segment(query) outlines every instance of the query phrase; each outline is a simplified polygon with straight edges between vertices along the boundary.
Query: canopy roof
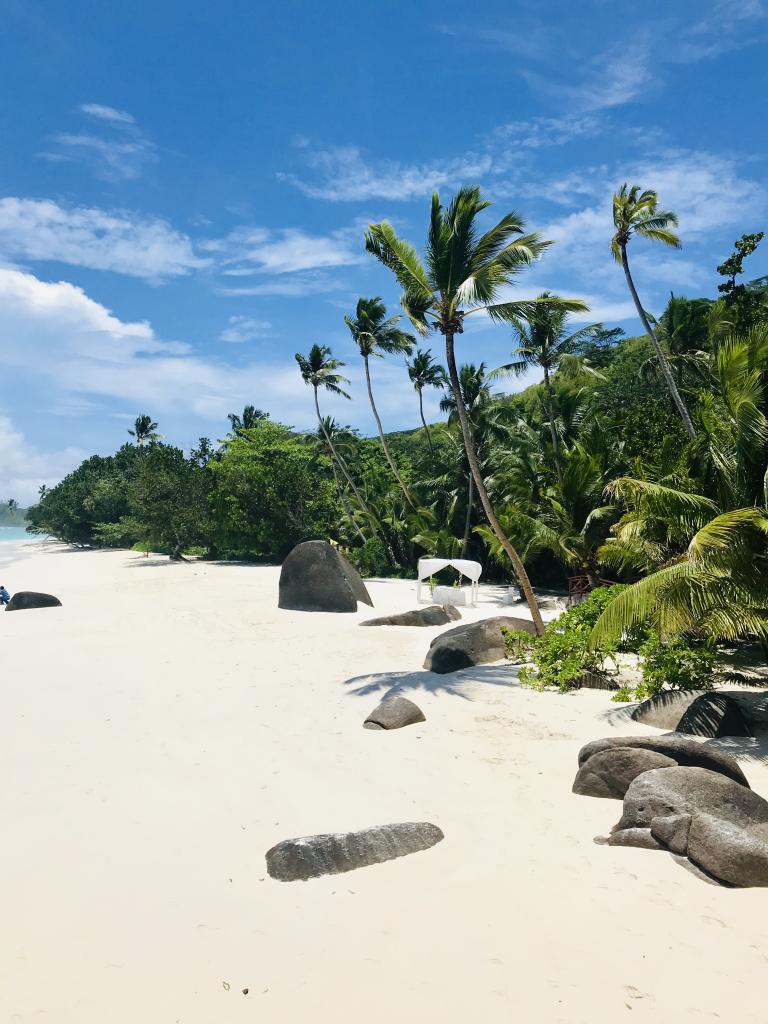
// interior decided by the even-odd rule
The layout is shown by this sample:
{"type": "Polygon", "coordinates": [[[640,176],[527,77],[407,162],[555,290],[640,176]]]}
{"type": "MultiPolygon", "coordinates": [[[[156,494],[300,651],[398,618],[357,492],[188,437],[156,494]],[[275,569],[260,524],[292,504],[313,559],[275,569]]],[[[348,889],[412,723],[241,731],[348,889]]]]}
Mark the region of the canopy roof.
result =
{"type": "Polygon", "coordinates": [[[454,568],[474,583],[478,581],[482,572],[482,565],[475,561],[463,559],[428,558],[418,560],[418,577],[419,581],[427,578],[442,569],[448,567],[454,568]]]}

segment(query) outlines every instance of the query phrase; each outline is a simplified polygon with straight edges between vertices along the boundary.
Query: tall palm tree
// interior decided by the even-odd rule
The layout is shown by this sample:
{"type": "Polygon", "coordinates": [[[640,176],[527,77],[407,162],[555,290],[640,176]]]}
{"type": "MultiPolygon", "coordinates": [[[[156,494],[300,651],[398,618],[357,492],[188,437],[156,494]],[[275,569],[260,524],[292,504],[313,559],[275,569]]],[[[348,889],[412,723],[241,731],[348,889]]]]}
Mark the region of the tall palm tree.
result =
{"type": "Polygon", "coordinates": [[[570,332],[568,312],[563,308],[561,299],[546,290],[538,296],[535,304],[523,316],[511,318],[518,346],[512,352],[513,361],[494,371],[494,375],[505,373],[522,374],[531,366],[538,366],[543,370],[548,420],[553,447],[556,472],[561,486],[563,479],[562,464],[559,439],[555,423],[554,397],[550,377],[559,367],[564,356],[571,355],[586,341],[593,337],[602,329],[602,325],[595,323],[570,332]]]}
{"type": "Polygon", "coordinates": [[[357,304],[355,318],[345,316],[344,319],[363,358],[368,396],[377,426],[379,436],[386,459],[408,504],[415,510],[416,506],[410,491],[400,473],[387,444],[381,420],[376,407],[372,390],[369,365],[369,357],[375,356],[383,358],[383,354],[398,352],[410,354],[416,339],[396,326],[402,318],[398,316],[388,318],[386,309],[380,297],[374,298],[360,298],[357,304]]]}
{"type": "MultiPolygon", "coordinates": [[[[500,410],[494,401],[487,378],[485,362],[476,367],[473,363],[462,365],[459,371],[459,382],[462,399],[467,412],[473,442],[481,464],[488,443],[491,439],[500,440],[508,432],[499,415],[500,410]]],[[[471,471],[468,471],[467,501],[461,558],[466,557],[469,541],[474,503],[474,481],[471,471]]],[[[448,413],[448,424],[458,423],[457,403],[452,395],[446,395],[440,402],[440,411],[448,413]]]]}
{"type": "Polygon", "coordinates": [[[418,395],[420,416],[428,441],[430,452],[434,455],[434,449],[430,432],[424,417],[423,402],[423,391],[425,387],[444,388],[447,382],[446,372],[442,366],[434,361],[431,351],[418,349],[411,360],[406,360],[409,377],[418,395]]]}
{"type": "Polygon", "coordinates": [[[158,439],[157,429],[158,423],[152,420],[151,416],[147,414],[139,414],[134,421],[134,429],[128,429],[129,435],[135,438],[138,447],[143,448],[158,439]]]}
{"type": "Polygon", "coordinates": [[[611,241],[611,251],[616,261],[621,263],[630,293],[643,326],[653,346],[667,387],[690,439],[696,438],[696,431],[687,408],[678,390],[665,353],[638,296],[628,263],[627,246],[633,234],[676,248],[680,247],[679,236],[671,229],[679,223],[676,214],[671,211],[659,210],[657,193],[651,190],[641,191],[638,185],[629,186],[625,182],[613,197],[613,219],[615,231],[611,241]]]}
{"type": "MultiPolygon", "coordinates": [[[[500,290],[512,281],[520,269],[532,263],[549,245],[536,234],[523,235],[523,223],[517,214],[511,212],[484,234],[478,233],[477,218],[490,204],[482,198],[479,187],[463,187],[445,209],[438,194],[433,195],[424,264],[411,244],[399,238],[390,223],[371,224],[365,237],[366,249],[393,272],[403,290],[401,301],[404,310],[418,332],[424,336],[433,329],[445,336],[447,368],[467,457],[478,494],[491,527],[511,562],[524,593],[537,631],[543,632],[543,622],[523,563],[504,531],[492,506],[478,461],[466,408],[462,398],[455,356],[455,336],[462,333],[465,317],[485,311],[495,321],[508,321],[512,315],[521,316],[529,304],[525,302],[497,302],[500,290]]],[[[575,305],[564,302],[565,308],[582,308],[582,302],[575,305]]]]}
{"type": "Polygon", "coordinates": [[[245,430],[255,427],[260,423],[269,418],[269,414],[259,409],[252,405],[246,405],[243,410],[242,415],[234,413],[228,414],[233,433],[238,434],[245,430]]]}
{"type": "Polygon", "coordinates": [[[325,416],[320,423],[316,433],[310,437],[316,443],[320,450],[328,456],[330,462],[337,491],[340,501],[351,526],[357,534],[361,541],[365,542],[366,538],[359,525],[349,504],[337,470],[337,460],[340,456],[340,449],[350,436],[349,428],[342,427],[330,416],[325,416]]]}
{"type": "Polygon", "coordinates": [[[315,407],[318,423],[326,439],[328,447],[353,491],[361,509],[371,518],[371,513],[350,474],[346,462],[337,450],[331,437],[326,429],[319,405],[318,392],[320,388],[350,400],[350,395],[340,386],[348,382],[347,378],[337,372],[345,363],[333,358],[329,347],[314,344],[307,356],[296,353],[295,358],[299,366],[302,378],[306,384],[312,387],[315,407]]]}

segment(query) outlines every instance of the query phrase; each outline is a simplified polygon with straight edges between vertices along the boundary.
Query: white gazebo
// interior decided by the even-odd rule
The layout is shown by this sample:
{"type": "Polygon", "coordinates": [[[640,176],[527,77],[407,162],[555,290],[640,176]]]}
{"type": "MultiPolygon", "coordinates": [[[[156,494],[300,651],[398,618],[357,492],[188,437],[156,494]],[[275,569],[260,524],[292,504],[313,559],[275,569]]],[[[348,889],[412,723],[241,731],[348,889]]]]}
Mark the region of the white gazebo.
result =
{"type": "Polygon", "coordinates": [[[439,585],[434,588],[428,599],[437,604],[468,605],[476,606],[479,592],[479,581],[482,571],[482,565],[475,561],[463,559],[429,558],[423,558],[418,561],[417,599],[421,602],[423,585],[424,581],[428,579],[443,568],[450,567],[455,569],[463,578],[467,578],[470,582],[469,588],[444,586],[439,585]]]}

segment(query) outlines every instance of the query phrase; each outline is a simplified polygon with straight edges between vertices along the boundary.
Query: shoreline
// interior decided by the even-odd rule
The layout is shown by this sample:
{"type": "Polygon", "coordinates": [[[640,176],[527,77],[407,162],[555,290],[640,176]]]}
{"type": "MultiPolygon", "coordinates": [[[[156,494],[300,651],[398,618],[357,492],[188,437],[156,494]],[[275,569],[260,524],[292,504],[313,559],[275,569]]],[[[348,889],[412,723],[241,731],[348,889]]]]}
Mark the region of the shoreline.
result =
{"type": "MultiPolygon", "coordinates": [[[[1,932],[0,1017],[24,1023],[45,1012],[58,1024],[292,1021],[308,1016],[341,1022],[437,1019],[456,1024],[470,1016],[495,1024],[518,1017],[566,1024],[611,1024],[630,1007],[639,1021],[729,1019],[738,990],[740,1021],[762,1024],[762,974],[768,937],[768,890],[730,890],[705,884],[662,853],[596,846],[620,815],[619,803],[571,795],[577,752],[586,741],[614,733],[655,734],[658,730],[612,719],[607,692],[540,693],[521,687],[506,663],[436,677],[420,668],[430,641],[445,628],[358,628],[362,619],[415,607],[415,581],[371,581],[374,607],[343,615],[279,611],[277,605],[278,567],[176,562],[124,551],[82,551],[61,547],[26,552],[18,566],[26,588],[60,596],[64,607],[4,617],[0,766],[8,783],[0,792],[0,811],[8,826],[2,846],[9,894],[1,932]],[[267,877],[263,855],[283,838],[370,827],[398,821],[432,821],[446,838],[431,850],[346,874],[284,884],[267,877]],[[427,721],[390,734],[362,729],[364,718],[392,685],[422,707],[427,721]]],[[[768,770],[746,741],[736,753],[755,790],[768,794],[768,770]]],[[[466,621],[511,611],[488,597],[477,609],[460,609],[466,621]]]]}

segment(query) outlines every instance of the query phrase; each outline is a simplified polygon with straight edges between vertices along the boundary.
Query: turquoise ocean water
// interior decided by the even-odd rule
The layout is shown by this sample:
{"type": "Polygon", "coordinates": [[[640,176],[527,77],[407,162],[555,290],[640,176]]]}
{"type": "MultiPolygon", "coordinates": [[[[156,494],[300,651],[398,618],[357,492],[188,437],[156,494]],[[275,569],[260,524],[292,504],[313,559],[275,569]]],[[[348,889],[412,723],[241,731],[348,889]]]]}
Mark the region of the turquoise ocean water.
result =
{"type": "Polygon", "coordinates": [[[37,535],[29,534],[24,527],[0,527],[0,543],[5,542],[18,542],[28,540],[40,539],[37,535]]]}

